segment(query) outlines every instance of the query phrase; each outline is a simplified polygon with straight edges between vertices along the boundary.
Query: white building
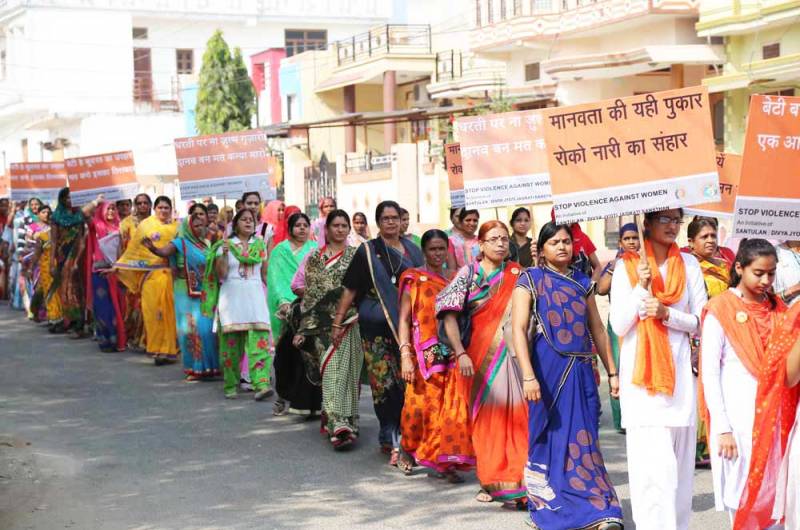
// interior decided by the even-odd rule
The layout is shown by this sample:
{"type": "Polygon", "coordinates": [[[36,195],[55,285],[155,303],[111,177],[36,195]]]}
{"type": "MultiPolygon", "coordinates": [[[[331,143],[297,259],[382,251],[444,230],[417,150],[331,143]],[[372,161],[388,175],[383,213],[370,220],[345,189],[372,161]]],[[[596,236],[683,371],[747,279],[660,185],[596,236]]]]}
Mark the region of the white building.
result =
{"type": "Polygon", "coordinates": [[[286,48],[288,54],[315,48],[391,20],[393,3],[381,0],[100,0],[89,3],[81,0],[9,0],[0,2],[0,151],[4,168],[11,162],[59,160],[64,157],[133,149],[139,178],[172,180],[176,170],[172,139],[188,134],[181,97],[185,88],[196,83],[206,43],[216,29],[220,29],[231,48],[239,46],[249,67],[249,56],[268,48],[286,48]]]}

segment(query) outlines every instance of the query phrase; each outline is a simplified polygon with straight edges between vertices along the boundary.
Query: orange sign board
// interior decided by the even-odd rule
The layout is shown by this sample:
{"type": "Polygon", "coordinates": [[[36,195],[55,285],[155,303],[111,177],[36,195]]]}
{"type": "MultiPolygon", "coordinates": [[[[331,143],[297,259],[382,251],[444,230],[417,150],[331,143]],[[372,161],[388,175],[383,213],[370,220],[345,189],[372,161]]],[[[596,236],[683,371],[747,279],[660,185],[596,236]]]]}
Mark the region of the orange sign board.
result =
{"type": "Polygon", "coordinates": [[[681,89],[544,110],[544,131],[556,218],[560,222],[574,222],[719,201],[719,186],[707,91],[704,86],[681,89]]]}
{"type": "Polygon", "coordinates": [[[800,166],[800,97],[795,97],[752,95],[750,104],[741,173],[741,179],[734,217],[734,237],[760,237],[783,240],[790,239],[800,239],[800,180],[798,170],[800,166]]]}
{"type": "Polygon", "coordinates": [[[529,110],[481,116],[456,118],[455,126],[460,144],[466,207],[479,208],[550,201],[551,196],[541,110],[529,110]]]}
{"type": "Polygon", "coordinates": [[[125,151],[91,156],[72,158],[65,160],[65,165],[73,204],[80,205],[90,202],[100,193],[104,194],[106,200],[115,201],[132,197],[139,190],[132,151],[125,151]]]}
{"type": "Polygon", "coordinates": [[[11,199],[16,200],[25,200],[36,197],[46,202],[56,201],[60,189],[66,186],[67,182],[64,162],[27,162],[25,163],[13,163],[9,165],[9,173],[11,184],[11,199]]]}
{"type": "Polygon", "coordinates": [[[445,162],[447,170],[451,208],[460,208],[465,206],[463,172],[460,148],[460,143],[445,144],[445,162]]]}
{"type": "Polygon", "coordinates": [[[716,157],[719,180],[720,198],[720,202],[700,204],[689,207],[685,209],[687,214],[704,216],[719,217],[733,217],[735,206],[735,202],[738,191],[741,173],[742,161],[742,156],[729,153],[717,153],[716,157]]]}
{"type": "Polygon", "coordinates": [[[175,139],[174,143],[178,168],[178,175],[182,198],[213,196],[229,198],[238,197],[245,191],[258,191],[263,199],[273,199],[276,195],[275,183],[280,177],[276,165],[277,160],[267,154],[267,135],[261,130],[251,130],[219,134],[175,139]]]}

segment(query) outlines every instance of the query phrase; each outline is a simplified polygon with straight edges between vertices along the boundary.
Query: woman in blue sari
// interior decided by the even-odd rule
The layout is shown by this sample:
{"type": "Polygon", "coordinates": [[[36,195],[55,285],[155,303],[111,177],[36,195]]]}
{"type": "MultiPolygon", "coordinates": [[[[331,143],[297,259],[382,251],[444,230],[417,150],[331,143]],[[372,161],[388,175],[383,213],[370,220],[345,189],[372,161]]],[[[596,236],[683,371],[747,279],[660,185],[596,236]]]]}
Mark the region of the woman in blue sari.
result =
{"type": "Polygon", "coordinates": [[[523,391],[529,402],[529,448],[525,476],[532,527],[550,530],[564,530],[581,528],[618,529],[622,528],[623,516],[619,501],[605,468],[599,445],[599,419],[601,406],[592,367],[592,341],[608,373],[611,394],[616,397],[619,387],[615,363],[608,351],[604,328],[594,300],[594,284],[585,274],[572,268],[572,240],[569,226],[549,222],[542,228],[538,241],[541,266],[529,268],[521,275],[513,296],[512,322],[514,346],[523,375],[523,391]]]}
{"type": "Polygon", "coordinates": [[[161,248],[157,248],[150,239],[145,238],[142,242],[150,251],[161,257],[171,257],[171,262],[177,272],[173,281],[176,325],[184,372],[187,382],[220,376],[218,342],[213,331],[213,319],[203,314],[201,310],[203,295],[201,287],[204,276],[210,245],[206,237],[208,220],[206,207],[202,204],[196,204],[191,207],[189,217],[183,221],[174,240],[161,248]]]}
{"type": "Polygon", "coordinates": [[[390,465],[396,465],[399,459],[401,414],[404,401],[404,389],[401,375],[398,330],[399,306],[399,278],[406,269],[423,266],[424,260],[421,249],[408,240],[400,237],[401,208],[395,201],[382,201],[376,208],[376,219],[380,232],[378,237],[362,244],[356,252],[342,281],[345,288],[332,323],[334,343],[340,341],[345,329],[343,322],[348,310],[354,302],[358,305],[359,326],[375,411],[380,423],[379,442],[384,453],[390,455],[390,465]]]}

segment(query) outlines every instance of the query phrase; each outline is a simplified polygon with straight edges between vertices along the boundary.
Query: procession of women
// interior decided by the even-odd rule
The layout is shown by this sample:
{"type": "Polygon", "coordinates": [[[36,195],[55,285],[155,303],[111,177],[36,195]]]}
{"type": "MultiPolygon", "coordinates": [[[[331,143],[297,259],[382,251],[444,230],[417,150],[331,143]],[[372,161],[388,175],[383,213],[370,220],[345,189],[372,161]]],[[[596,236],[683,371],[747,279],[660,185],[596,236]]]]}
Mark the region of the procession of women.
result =
{"type": "Polygon", "coordinates": [[[14,203],[0,199],[0,298],[47,333],[93,342],[106,355],[127,351],[149,356],[156,367],[180,365],[185,383],[218,384],[220,400],[250,399],[268,415],[315,422],[330,451],[379,451],[399,476],[426,473],[442,486],[477,481],[473,499],[489,512],[495,507],[526,512],[520,523],[543,530],[624,528],[623,507],[603,458],[604,436],[624,436],[632,519],[640,530],[688,530],[696,469],[711,468],[716,510],[726,512],[734,530],[800,527],[800,241],[736,240],[728,247],[720,245],[720,226],[715,218],[686,216],[680,208],[650,212],[619,228],[617,255],[602,264],[593,243],[577,223],[534,226],[530,209],[518,207],[505,222],[481,219],[479,210],[451,209],[451,227],[412,234],[407,209],[388,199],[369,212],[345,212],[331,196],[321,200],[314,214],[249,191],[231,208],[207,200],[189,203],[187,217],[179,218],[170,197],[141,195],[110,203],[101,195],[79,209],[65,187],[51,206],[36,198],[14,203]],[[358,398],[369,390],[378,426],[377,440],[363,437],[358,398]],[[601,408],[609,400],[613,430],[601,432],[601,408]]]}

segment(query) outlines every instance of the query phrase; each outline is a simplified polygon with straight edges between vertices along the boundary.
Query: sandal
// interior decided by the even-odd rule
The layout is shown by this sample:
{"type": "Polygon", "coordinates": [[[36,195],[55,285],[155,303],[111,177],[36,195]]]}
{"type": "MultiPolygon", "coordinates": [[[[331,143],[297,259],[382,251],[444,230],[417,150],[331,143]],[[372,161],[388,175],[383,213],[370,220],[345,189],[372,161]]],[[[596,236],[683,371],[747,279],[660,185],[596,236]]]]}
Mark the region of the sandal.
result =
{"type": "Polygon", "coordinates": [[[527,502],[523,499],[518,499],[513,501],[507,501],[503,502],[501,508],[508,510],[515,511],[527,511],[527,502]]]}
{"type": "Polygon", "coordinates": [[[287,410],[286,403],[281,399],[277,399],[273,405],[273,416],[283,416],[287,414],[287,410]]]}
{"type": "Polygon", "coordinates": [[[256,401],[261,401],[270,397],[274,395],[274,391],[271,389],[264,389],[259,391],[254,394],[253,399],[256,401]]]}
{"type": "Polygon", "coordinates": [[[478,493],[475,498],[475,500],[482,503],[486,503],[493,502],[494,500],[492,496],[484,489],[481,489],[478,493]]]}
{"type": "Polygon", "coordinates": [[[407,476],[411,476],[413,472],[414,463],[414,459],[407,453],[403,451],[399,453],[398,459],[395,465],[407,476]]]}
{"type": "Polygon", "coordinates": [[[232,391],[234,392],[225,393],[224,395],[225,399],[237,399],[237,395],[236,391],[232,391]]]}
{"type": "Polygon", "coordinates": [[[399,461],[400,455],[399,449],[392,449],[391,454],[389,461],[389,466],[397,466],[399,461]]]}

